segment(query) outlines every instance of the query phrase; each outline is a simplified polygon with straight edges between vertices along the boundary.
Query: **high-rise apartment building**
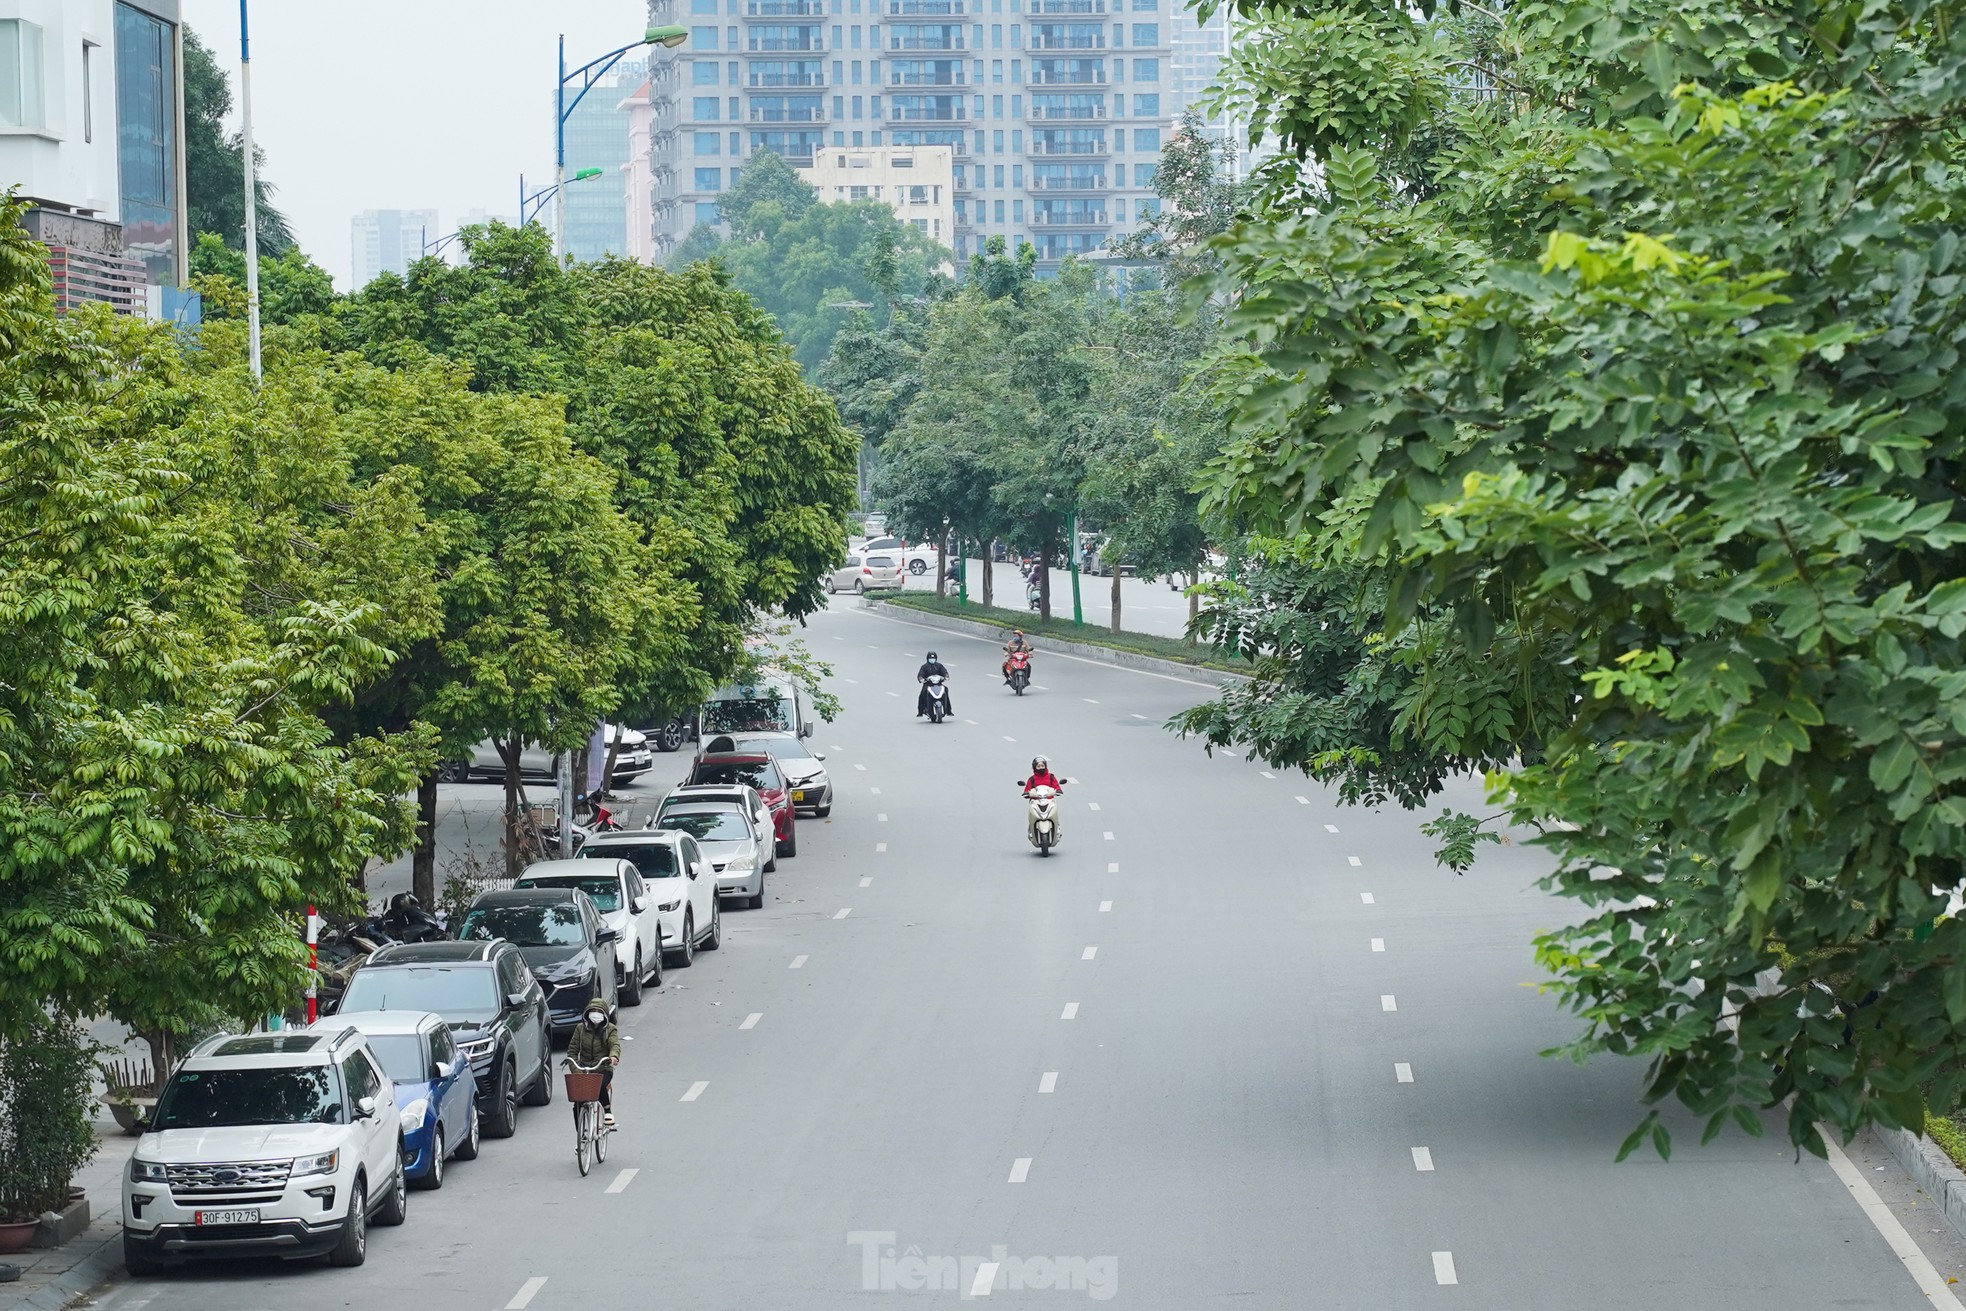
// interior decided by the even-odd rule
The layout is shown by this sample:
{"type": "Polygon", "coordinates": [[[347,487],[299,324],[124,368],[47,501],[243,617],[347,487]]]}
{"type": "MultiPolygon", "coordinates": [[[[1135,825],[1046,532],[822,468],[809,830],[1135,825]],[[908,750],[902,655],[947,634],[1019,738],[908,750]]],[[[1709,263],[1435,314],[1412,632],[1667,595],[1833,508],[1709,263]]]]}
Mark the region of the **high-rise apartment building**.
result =
{"type": "Polygon", "coordinates": [[[753,152],[769,148],[802,169],[824,148],[945,146],[953,155],[954,251],[960,261],[992,234],[1033,244],[1047,265],[1071,253],[1087,254],[1134,226],[1157,202],[1151,187],[1159,152],[1179,109],[1172,87],[1173,23],[1187,20],[1175,0],[650,0],[650,23],[688,25],[691,40],[675,50],[654,52],[651,76],[653,209],[659,258],[699,222],[718,222],[717,198],[753,152]]]}
{"type": "Polygon", "coordinates": [[[640,60],[623,60],[586,94],[569,115],[566,126],[566,173],[569,178],[587,168],[601,168],[601,175],[568,185],[564,191],[565,219],[564,250],[575,259],[588,260],[630,253],[627,163],[630,159],[631,109],[629,100],[648,78],[647,64],[640,60]]]}
{"type": "Polygon", "coordinates": [[[817,190],[819,200],[828,204],[870,199],[885,204],[903,221],[939,245],[952,248],[955,233],[953,152],[948,146],[910,146],[855,149],[826,147],[815,152],[811,166],[799,170],[801,176],[817,190]]]}
{"type": "Polygon", "coordinates": [[[356,214],[351,221],[351,265],[353,289],[359,290],[385,271],[406,274],[409,264],[420,257],[425,242],[436,240],[445,234],[434,209],[415,210],[369,210],[356,214]]]}

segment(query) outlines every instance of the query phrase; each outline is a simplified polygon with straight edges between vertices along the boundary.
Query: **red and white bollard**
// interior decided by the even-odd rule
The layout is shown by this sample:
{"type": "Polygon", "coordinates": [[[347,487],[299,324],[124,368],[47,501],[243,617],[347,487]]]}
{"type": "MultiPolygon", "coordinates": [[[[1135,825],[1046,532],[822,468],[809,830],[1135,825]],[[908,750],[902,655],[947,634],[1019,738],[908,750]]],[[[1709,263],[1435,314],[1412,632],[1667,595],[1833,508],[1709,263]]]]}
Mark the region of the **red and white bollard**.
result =
{"type": "Polygon", "coordinates": [[[306,932],[310,975],[305,994],[305,1018],[310,1025],[317,1020],[318,962],[318,939],[319,919],[314,905],[310,904],[307,909],[306,932]]]}

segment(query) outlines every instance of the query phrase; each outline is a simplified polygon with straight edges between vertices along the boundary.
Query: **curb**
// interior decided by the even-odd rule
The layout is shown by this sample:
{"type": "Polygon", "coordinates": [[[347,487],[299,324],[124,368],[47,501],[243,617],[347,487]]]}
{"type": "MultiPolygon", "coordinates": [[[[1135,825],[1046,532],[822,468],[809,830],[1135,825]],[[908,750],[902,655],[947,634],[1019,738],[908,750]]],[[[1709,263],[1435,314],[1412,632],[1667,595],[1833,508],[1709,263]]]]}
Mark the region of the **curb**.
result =
{"type": "Polygon", "coordinates": [[[1942,1149],[1928,1137],[1900,1129],[1887,1129],[1879,1126],[1874,1130],[1885,1146],[1906,1170],[1921,1189],[1938,1204],[1947,1222],[1962,1239],[1966,1239],[1966,1172],[1962,1172],[1942,1149]]]}
{"type": "MultiPolygon", "coordinates": [[[[1045,635],[1033,639],[1040,655],[1049,652],[1209,686],[1222,687],[1250,681],[1247,676],[1201,666],[1045,635]]],[[[888,608],[887,602],[861,597],[861,609],[877,611],[878,616],[893,621],[999,641],[1008,630],[993,623],[964,619],[903,607],[909,617],[903,618],[888,608]]]]}
{"type": "MultiPolygon", "coordinates": [[[[19,1300],[10,1302],[0,1295],[0,1304],[23,1311],[63,1311],[79,1298],[113,1278],[121,1268],[120,1223],[96,1242],[95,1249],[71,1266],[19,1300]]],[[[76,1241],[83,1244],[91,1240],[85,1238],[76,1241]]]]}

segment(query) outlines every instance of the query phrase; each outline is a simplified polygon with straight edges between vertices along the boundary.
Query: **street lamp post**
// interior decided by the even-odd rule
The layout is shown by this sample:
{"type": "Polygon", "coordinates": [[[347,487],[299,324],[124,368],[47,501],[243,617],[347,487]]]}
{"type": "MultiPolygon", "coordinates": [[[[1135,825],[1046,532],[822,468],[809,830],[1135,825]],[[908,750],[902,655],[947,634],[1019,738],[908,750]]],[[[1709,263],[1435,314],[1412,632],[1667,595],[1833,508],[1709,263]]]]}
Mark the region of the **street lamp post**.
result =
{"type": "Polygon", "coordinates": [[[629,52],[644,46],[677,47],[688,38],[688,28],[678,25],[649,27],[641,40],[599,57],[569,72],[566,66],[564,33],[559,36],[558,77],[555,92],[556,117],[555,134],[555,188],[548,194],[556,196],[554,228],[554,252],[556,260],[563,259],[565,223],[564,196],[559,189],[566,184],[565,129],[568,118],[588,92],[629,52]],[[566,89],[574,78],[580,78],[580,87],[569,102],[566,89]]]}
{"type": "Polygon", "coordinates": [[[255,384],[263,380],[261,341],[261,324],[257,261],[256,220],[256,165],[251,110],[250,58],[248,16],[248,0],[240,0],[240,66],[241,126],[244,186],[244,228],[243,241],[248,309],[249,368],[255,384]]]}
{"type": "MultiPolygon", "coordinates": [[[[547,202],[557,196],[566,186],[601,175],[604,171],[596,166],[577,171],[572,177],[541,189],[528,195],[522,173],[519,179],[519,224],[522,228],[537,215],[547,202]],[[528,206],[532,207],[528,214],[528,206]]],[[[558,240],[556,236],[555,243],[557,252],[558,240]]]]}

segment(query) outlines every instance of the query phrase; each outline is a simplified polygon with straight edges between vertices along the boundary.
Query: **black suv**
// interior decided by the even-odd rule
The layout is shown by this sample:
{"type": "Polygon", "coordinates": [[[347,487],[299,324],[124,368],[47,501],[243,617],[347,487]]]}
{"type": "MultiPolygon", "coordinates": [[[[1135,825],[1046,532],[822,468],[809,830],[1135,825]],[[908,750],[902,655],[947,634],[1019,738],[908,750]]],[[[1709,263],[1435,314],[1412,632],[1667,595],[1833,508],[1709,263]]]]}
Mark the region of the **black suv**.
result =
{"type": "Polygon", "coordinates": [[[440,941],[416,944],[394,944],[378,949],[355,971],[337,1007],[339,1011],[395,1010],[436,1012],[450,1025],[458,1051],[471,1061],[484,1133],[495,1138],[514,1134],[520,1098],[533,1107],[551,1103],[554,1087],[546,996],[517,947],[505,941],[440,941]]]}
{"type": "Polygon", "coordinates": [[[590,998],[603,997],[612,1011],[617,999],[616,967],[614,947],[618,934],[606,925],[590,898],[578,889],[550,887],[495,890],[479,895],[456,930],[460,941],[500,939],[518,948],[531,972],[545,990],[552,1031],[556,1036],[570,1034],[590,998]]]}

